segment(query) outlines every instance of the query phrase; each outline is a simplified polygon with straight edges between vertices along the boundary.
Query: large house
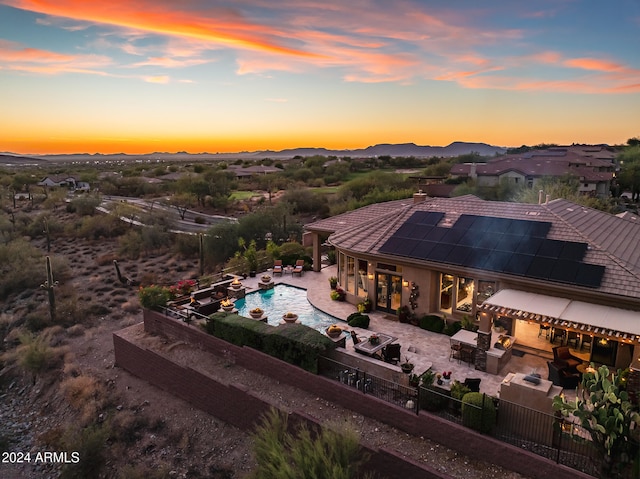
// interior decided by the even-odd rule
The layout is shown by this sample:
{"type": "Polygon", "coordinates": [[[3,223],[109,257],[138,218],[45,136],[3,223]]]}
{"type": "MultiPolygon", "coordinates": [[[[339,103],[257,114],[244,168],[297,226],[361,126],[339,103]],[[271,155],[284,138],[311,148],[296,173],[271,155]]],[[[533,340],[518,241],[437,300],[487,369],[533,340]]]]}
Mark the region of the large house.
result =
{"type": "Polygon", "coordinates": [[[89,183],[77,180],[74,176],[60,175],[55,176],[47,176],[37,183],[38,186],[53,187],[65,187],[71,190],[78,191],[88,191],[90,187],[89,183]]]}
{"type": "Polygon", "coordinates": [[[559,199],[540,204],[526,204],[486,201],[470,195],[454,198],[433,198],[419,192],[411,199],[376,204],[306,225],[307,238],[312,237],[314,268],[319,270],[322,244],[327,240],[337,251],[339,285],[347,292],[347,300],[355,304],[368,297],[376,309],[393,314],[405,304],[417,315],[437,314],[451,321],[467,316],[477,321],[481,331],[491,332],[491,326],[499,325],[515,339],[550,329],[578,335],[581,348],[588,346],[589,358],[596,362],[622,368],[632,365],[640,371],[640,227],[637,221],[622,218],[559,199]]]}
{"type": "Polygon", "coordinates": [[[534,150],[520,154],[500,156],[485,163],[467,163],[454,165],[450,171],[451,176],[455,178],[467,178],[474,179],[478,186],[496,186],[505,181],[518,185],[525,185],[530,188],[536,187],[536,183],[542,178],[551,176],[560,177],[568,175],[576,178],[581,182],[577,192],[588,195],[608,198],[615,171],[615,153],[606,147],[571,146],[569,147],[555,147],[542,150],[534,150]]]}

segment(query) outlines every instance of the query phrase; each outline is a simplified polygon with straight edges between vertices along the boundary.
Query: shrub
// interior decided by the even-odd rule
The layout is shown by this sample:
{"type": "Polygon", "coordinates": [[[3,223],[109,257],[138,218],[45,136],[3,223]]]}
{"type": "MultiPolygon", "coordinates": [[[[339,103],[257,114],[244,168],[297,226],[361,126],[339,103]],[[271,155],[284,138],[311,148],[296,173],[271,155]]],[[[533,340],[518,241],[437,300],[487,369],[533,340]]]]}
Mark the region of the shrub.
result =
{"type": "Polygon", "coordinates": [[[140,288],[138,294],[141,306],[147,309],[157,309],[163,307],[165,307],[170,298],[170,293],[168,288],[162,286],[153,285],[140,288]]]}
{"type": "Polygon", "coordinates": [[[108,437],[108,431],[100,425],[93,425],[83,429],[75,429],[67,432],[63,440],[64,445],[63,449],[69,451],[77,452],[79,457],[79,462],[66,464],[63,468],[59,477],[62,479],[82,479],[90,477],[100,477],[100,473],[105,464],[106,441],[108,437]]]}
{"type": "Polygon", "coordinates": [[[419,328],[438,333],[442,333],[445,327],[445,322],[443,318],[439,316],[435,315],[425,315],[419,319],[419,328]]]}
{"type": "Polygon", "coordinates": [[[369,460],[368,454],[363,453],[360,448],[358,435],[347,423],[335,428],[319,427],[311,430],[303,422],[295,428],[289,426],[285,414],[272,409],[264,418],[262,423],[256,429],[253,439],[253,447],[257,465],[249,478],[308,477],[322,477],[340,479],[360,477],[359,471],[365,462],[369,460]]]}
{"type": "Polygon", "coordinates": [[[443,332],[448,336],[452,336],[462,329],[462,324],[460,321],[456,321],[451,323],[447,323],[446,327],[445,327],[443,332]]]}
{"type": "Polygon", "coordinates": [[[475,392],[469,392],[462,399],[462,415],[463,425],[483,433],[488,434],[492,432],[496,422],[496,409],[491,397],[481,393],[475,392]]]}
{"type": "Polygon", "coordinates": [[[348,325],[352,327],[357,327],[365,329],[368,329],[370,321],[370,317],[368,315],[356,312],[349,315],[347,319],[348,325]]]}
{"type": "Polygon", "coordinates": [[[38,336],[34,336],[30,334],[24,334],[19,337],[21,345],[17,352],[19,356],[19,364],[26,370],[35,374],[43,371],[53,366],[55,355],[53,349],[49,346],[49,342],[44,335],[38,336]]]}

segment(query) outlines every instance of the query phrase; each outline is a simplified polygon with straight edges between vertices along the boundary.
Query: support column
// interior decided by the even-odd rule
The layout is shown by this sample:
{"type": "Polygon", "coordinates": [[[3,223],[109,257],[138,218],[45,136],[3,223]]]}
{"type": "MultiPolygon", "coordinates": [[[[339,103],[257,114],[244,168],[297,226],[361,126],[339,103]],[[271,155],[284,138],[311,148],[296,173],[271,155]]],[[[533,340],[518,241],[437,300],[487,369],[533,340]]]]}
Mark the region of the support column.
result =
{"type": "Polygon", "coordinates": [[[318,272],[321,270],[321,246],[320,237],[318,233],[314,232],[312,235],[313,245],[312,243],[313,251],[313,271],[318,272]]]}

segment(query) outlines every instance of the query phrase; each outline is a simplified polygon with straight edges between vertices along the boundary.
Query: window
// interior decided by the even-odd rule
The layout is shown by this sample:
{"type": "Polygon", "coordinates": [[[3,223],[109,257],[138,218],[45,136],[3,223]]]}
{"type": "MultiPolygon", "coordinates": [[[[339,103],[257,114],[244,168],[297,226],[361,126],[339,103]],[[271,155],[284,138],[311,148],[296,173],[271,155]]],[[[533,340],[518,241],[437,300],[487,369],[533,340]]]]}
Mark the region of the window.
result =
{"type": "Polygon", "coordinates": [[[478,286],[476,304],[480,305],[480,304],[493,295],[496,291],[496,282],[492,281],[478,280],[478,286]]]}
{"type": "Polygon", "coordinates": [[[356,287],[356,295],[363,298],[367,297],[368,287],[368,281],[367,272],[368,266],[367,261],[359,259],[358,262],[358,267],[356,287]]]}
{"type": "Polygon", "coordinates": [[[454,277],[451,275],[445,274],[441,274],[440,291],[440,310],[448,312],[452,312],[453,289],[454,277]]]}
{"type": "Polygon", "coordinates": [[[355,259],[352,257],[347,257],[346,262],[346,277],[347,277],[345,290],[351,293],[355,293],[355,259]]]}
{"type": "Polygon", "coordinates": [[[465,278],[461,277],[457,279],[458,288],[457,286],[456,305],[456,310],[461,312],[465,312],[469,313],[472,312],[473,304],[473,297],[474,293],[475,281],[471,278],[465,278]]]}

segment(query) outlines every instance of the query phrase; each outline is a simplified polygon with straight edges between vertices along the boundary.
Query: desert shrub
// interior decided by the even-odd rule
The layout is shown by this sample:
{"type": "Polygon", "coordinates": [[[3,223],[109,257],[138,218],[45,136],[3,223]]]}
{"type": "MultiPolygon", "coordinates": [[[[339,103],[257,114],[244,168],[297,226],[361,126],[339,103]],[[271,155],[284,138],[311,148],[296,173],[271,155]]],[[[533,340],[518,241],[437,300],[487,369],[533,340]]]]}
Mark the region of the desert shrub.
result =
{"type": "Polygon", "coordinates": [[[263,352],[277,358],[300,367],[313,373],[317,373],[317,363],[319,355],[331,349],[335,348],[335,344],[327,337],[318,331],[303,324],[287,324],[274,329],[272,328],[264,338],[263,352]]]}
{"type": "Polygon", "coordinates": [[[270,326],[260,321],[257,321],[221,311],[219,311],[209,317],[204,327],[208,333],[225,340],[235,345],[252,347],[262,351],[263,339],[270,326]]]}
{"type": "Polygon", "coordinates": [[[257,426],[253,439],[253,447],[257,466],[249,477],[254,479],[268,477],[272,478],[309,477],[340,479],[358,478],[360,469],[369,458],[361,449],[358,434],[348,424],[336,425],[332,428],[326,426],[311,430],[303,422],[295,429],[289,427],[286,415],[273,409],[264,418],[262,423],[257,426]]]}
{"type": "Polygon", "coordinates": [[[29,312],[25,315],[24,320],[24,325],[29,331],[33,332],[37,332],[42,330],[52,325],[49,311],[44,307],[37,310],[29,312]]]}
{"type": "Polygon", "coordinates": [[[148,309],[156,309],[167,306],[165,305],[170,299],[170,293],[168,288],[156,285],[139,288],[138,297],[142,307],[148,309]]]}
{"type": "Polygon", "coordinates": [[[128,410],[124,410],[115,414],[109,421],[110,440],[119,442],[123,442],[129,446],[139,440],[148,429],[149,425],[149,421],[148,417],[142,414],[137,414],[128,410]]]}
{"type": "Polygon", "coordinates": [[[496,423],[496,409],[491,397],[481,393],[475,392],[469,392],[462,399],[462,415],[463,425],[486,434],[491,433],[496,423]]]}
{"type": "Polygon", "coordinates": [[[79,462],[67,464],[63,467],[60,475],[60,479],[83,479],[91,477],[100,477],[106,460],[106,452],[107,448],[106,441],[108,437],[108,431],[101,425],[95,424],[82,429],[72,429],[66,432],[63,438],[63,450],[77,452],[79,457],[79,462]]]}
{"type": "Polygon", "coordinates": [[[105,254],[99,255],[96,259],[96,264],[99,266],[104,266],[113,264],[113,261],[118,259],[115,253],[107,253],[105,254]]]}
{"type": "Polygon", "coordinates": [[[350,314],[347,318],[347,322],[349,326],[353,327],[357,327],[365,329],[369,328],[370,318],[368,315],[358,312],[350,314]]]}
{"type": "Polygon", "coordinates": [[[18,239],[5,244],[0,244],[0,300],[4,300],[12,293],[35,289],[44,281],[46,272],[44,260],[41,252],[22,239],[18,239]]]}
{"type": "Polygon", "coordinates": [[[76,213],[81,216],[89,216],[95,214],[97,208],[100,204],[100,199],[96,197],[83,196],[75,198],[68,204],[67,211],[70,212],[76,213]]]}
{"type": "Polygon", "coordinates": [[[124,257],[132,259],[136,259],[140,256],[142,249],[142,238],[140,234],[137,230],[129,230],[122,236],[118,238],[118,254],[124,257]]]}
{"type": "Polygon", "coordinates": [[[98,216],[84,217],[73,233],[78,237],[93,239],[116,237],[125,233],[124,224],[116,217],[109,215],[96,215],[98,216]]]}
{"type": "Polygon", "coordinates": [[[448,336],[452,336],[462,329],[462,323],[459,321],[454,321],[456,322],[451,322],[446,325],[443,332],[448,336]]]}
{"type": "MultiPolygon", "coordinates": [[[[170,469],[166,466],[160,466],[160,468],[153,468],[149,466],[140,464],[134,465],[126,465],[119,474],[118,479],[164,479],[171,476],[170,473],[170,469]]],[[[210,476],[214,478],[219,476],[210,476]]],[[[232,478],[232,475],[227,476],[232,478]]]]}
{"type": "Polygon", "coordinates": [[[174,246],[175,250],[181,255],[188,258],[198,257],[199,253],[199,238],[194,235],[180,234],[175,237],[174,246]]]}
{"type": "Polygon", "coordinates": [[[419,320],[419,328],[438,333],[442,333],[445,327],[445,322],[443,318],[439,316],[435,315],[423,315],[419,320]]]}
{"type": "Polygon", "coordinates": [[[16,352],[18,356],[19,365],[27,371],[37,374],[57,365],[57,358],[54,350],[50,347],[48,338],[44,335],[35,336],[31,334],[21,334],[19,337],[21,345],[16,352]]]}
{"type": "Polygon", "coordinates": [[[141,231],[142,247],[144,252],[151,252],[163,248],[169,247],[171,244],[171,234],[161,227],[153,226],[144,228],[141,231]]]}

